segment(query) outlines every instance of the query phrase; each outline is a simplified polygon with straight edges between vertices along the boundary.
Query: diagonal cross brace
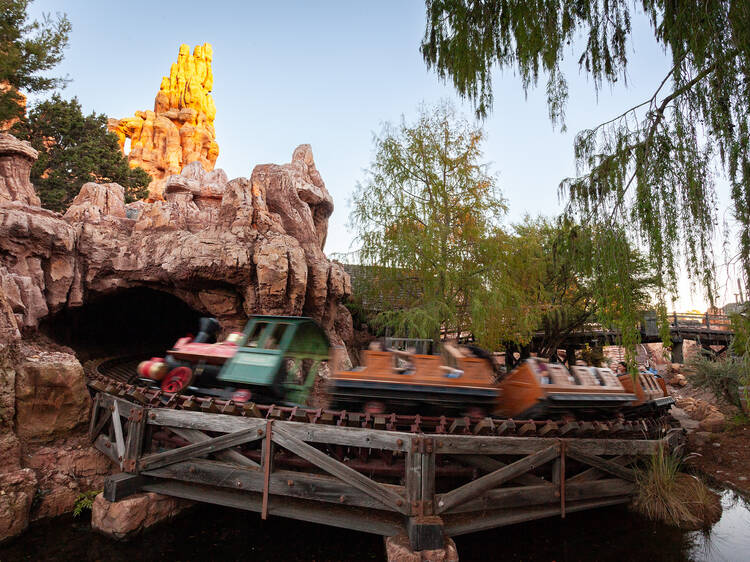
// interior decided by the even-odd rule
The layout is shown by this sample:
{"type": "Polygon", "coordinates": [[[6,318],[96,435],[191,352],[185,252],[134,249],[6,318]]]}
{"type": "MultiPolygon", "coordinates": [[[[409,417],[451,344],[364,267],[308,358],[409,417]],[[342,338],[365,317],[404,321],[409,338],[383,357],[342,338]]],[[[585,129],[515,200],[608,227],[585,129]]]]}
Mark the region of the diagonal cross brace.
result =
{"type": "Polygon", "coordinates": [[[507,481],[514,479],[555,458],[559,455],[560,449],[559,444],[555,444],[532,454],[527,456],[451,491],[438,496],[436,513],[440,514],[456,506],[464,503],[476,497],[486,491],[496,487],[507,481]]]}
{"type": "Polygon", "coordinates": [[[327,472],[382,503],[391,509],[406,515],[409,513],[409,507],[400,495],[384,487],[353,469],[333,459],[314,447],[296,438],[281,426],[274,426],[273,441],[284,448],[305,459],[327,472]]]}
{"type": "Polygon", "coordinates": [[[243,430],[227,434],[204,441],[164,452],[149,455],[142,458],[138,464],[141,470],[155,469],[178,462],[223,450],[231,447],[261,439],[265,433],[263,429],[249,428],[243,430]]]}
{"type": "Polygon", "coordinates": [[[568,448],[566,452],[569,457],[583,463],[614,475],[620,478],[633,482],[636,480],[634,471],[624,467],[616,463],[591,454],[585,453],[577,449],[576,446],[571,444],[568,448]]]}

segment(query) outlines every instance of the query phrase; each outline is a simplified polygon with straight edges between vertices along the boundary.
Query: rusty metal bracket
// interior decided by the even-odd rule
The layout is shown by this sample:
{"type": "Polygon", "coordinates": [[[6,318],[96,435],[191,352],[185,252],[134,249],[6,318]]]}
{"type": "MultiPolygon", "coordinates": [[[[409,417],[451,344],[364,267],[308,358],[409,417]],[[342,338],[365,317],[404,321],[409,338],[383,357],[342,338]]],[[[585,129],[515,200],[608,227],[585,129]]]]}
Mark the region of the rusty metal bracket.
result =
{"type": "Polygon", "coordinates": [[[433,501],[429,500],[418,500],[413,502],[412,503],[412,514],[418,517],[422,517],[434,515],[434,506],[433,501]]]}
{"type": "Polygon", "coordinates": [[[411,439],[411,452],[428,453],[433,453],[434,449],[434,438],[428,437],[419,436],[411,439]]]}
{"type": "Polygon", "coordinates": [[[124,472],[129,473],[136,473],[137,463],[136,459],[125,459],[123,462],[123,468],[124,472]]]}
{"type": "Polygon", "coordinates": [[[143,421],[144,417],[144,408],[131,408],[129,414],[128,419],[130,422],[139,423],[143,421]]]}
{"type": "Polygon", "coordinates": [[[264,481],[261,516],[263,520],[267,519],[268,509],[268,503],[270,484],[270,479],[272,455],[273,444],[272,439],[272,425],[274,420],[271,419],[266,422],[265,448],[263,461],[264,471],[264,481]]]}

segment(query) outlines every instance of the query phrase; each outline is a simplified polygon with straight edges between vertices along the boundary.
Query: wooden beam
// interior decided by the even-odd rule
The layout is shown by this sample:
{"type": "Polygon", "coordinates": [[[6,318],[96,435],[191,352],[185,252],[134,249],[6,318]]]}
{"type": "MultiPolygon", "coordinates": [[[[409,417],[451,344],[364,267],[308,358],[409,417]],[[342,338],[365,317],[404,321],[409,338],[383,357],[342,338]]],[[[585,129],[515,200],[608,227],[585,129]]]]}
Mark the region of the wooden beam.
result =
{"type": "Polygon", "coordinates": [[[96,439],[94,443],[94,447],[106,456],[113,462],[119,465],[120,462],[117,456],[114,445],[109,438],[109,437],[101,433],[96,439]]]}
{"type": "Polygon", "coordinates": [[[423,454],[417,451],[409,450],[406,455],[405,462],[405,484],[406,498],[410,506],[414,506],[417,502],[421,500],[422,459],[423,454]]]}
{"type": "Polygon", "coordinates": [[[365,428],[325,425],[282,421],[274,423],[274,431],[278,427],[283,428],[286,434],[304,442],[324,443],[339,445],[371,448],[406,452],[415,435],[412,433],[376,430],[365,428]]]}
{"type": "Polygon", "coordinates": [[[124,473],[119,473],[108,477],[104,483],[103,497],[110,502],[118,501],[141,491],[141,487],[147,480],[139,475],[135,475],[124,473]]]}
{"type": "Polygon", "coordinates": [[[95,438],[99,431],[95,431],[97,416],[98,418],[99,406],[99,394],[97,393],[94,397],[91,412],[88,433],[90,441],[94,441],[95,438]]]}
{"type": "Polygon", "coordinates": [[[119,462],[123,460],[125,452],[125,444],[123,436],[122,424],[121,423],[119,402],[115,401],[113,406],[112,421],[115,437],[116,450],[119,462]]]}
{"type": "Polygon", "coordinates": [[[287,430],[284,424],[274,425],[273,440],[279,445],[308,461],[336,477],[378,500],[386,507],[405,514],[409,514],[409,508],[406,504],[404,498],[349,467],[331,458],[319,450],[298,439],[287,430]]]}
{"type": "MultiPolygon", "coordinates": [[[[386,536],[391,536],[405,532],[403,517],[398,514],[369,509],[349,507],[342,507],[290,498],[271,497],[269,501],[269,514],[273,515],[344,528],[386,536]]],[[[261,512],[261,495],[257,493],[239,492],[235,490],[219,489],[174,481],[160,481],[148,483],[142,487],[143,491],[149,491],[186,499],[252,511],[261,512]]]]}
{"type": "MultiPolygon", "coordinates": [[[[260,464],[252,460],[235,450],[227,449],[213,453],[216,458],[243,466],[250,467],[260,467],[260,464]]],[[[179,428],[168,428],[174,433],[184,439],[192,443],[204,443],[212,438],[199,430],[179,428]]]]}
{"type": "MultiPolygon", "coordinates": [[[[493,472],[508,465],[508,464],[485,455],[458,455],[454,458],[460,462],[480,469],[486,472],[493,472]]],[[[520,484],[531,485],[547,485],[551,487],[553,484],[540,477],[528,473],[524,473],[510,482],[516,482],[520,484]]]]}
{"type": "Polygon", "coordinates": [[[148,423],[154,425],[228,433],[232,433],[244,429],[256,429],[265,427],[266,420],[262,418],[253,418],[223,414],[214,414],[208,415],[200,411],[174,410],[163,408],[153,408],[148,410],[148,423]]]}
{"type": "MultiPolygon", "coordinates": [[[[536,507],[508,509],[484,512],[480,518],[473,514],[461,514],[447,515],[443,517],[445,525],[445,534],[452,537],[460,535],[533,520],[560,515],[561,511],[559,504],[553,507],[536,507]]],[[[626,503],[630,502],[630,496],[603,499],[579,502],[569,502],[566,506],[567,513],[626,503]]]]}
{"type": "MultiPolygon", "coordinates": [[[[97,409],[99,413],[99,419],[94,427],[90,427],[90,431],[89,435],[91,442],[95,441],[97,437],[101,432],[105,425],[111,418],[112,410],[108,408],[105,409],[101,408],[95,408],[95,412],[97,409]]],[[[92,413],[92,423],[95,416],[92,413]]]]}
{"type": "Polygon", "coordinates": [[[571,458],[597,468],[603,471],[632,482],[635,482],[635,475],[633,471],[618,464],[608,460],[603,459],[597,456],[582,452],[577,447],[569,446],[566,451],[568,456],[571,458]]]}
{"type": "MultiPolygon", "coordinates": [[[[270,474],[269,492],[270,498],[276,495],[336,504],[342,506],[354,506],[375,509],[395,510],[383,506],[382,502],[332,476],[285,470],[276,470],[270,474]]],[[[196,459],[177,463],[160,468],[143,472],[142,475],[154,478],[167,479],[240,491],[263,492],[265,476],[262,470],[254,468],[243,468],[221,462],[204,459],[196,459]]],[[[405,493],[404,486],[381,484],[395,494],[405,493]]]]}
{"type": "MultiPolygon", "coordinates": [[[[591,467],[567,479],[567,483],[586,482],[595,481],[604,477],[608,474],[607,473],[596,468],[591,467]]],[[[624,455],[625,456],[620,456],[609,459],[609,461],[622,466],[626,466],[635,460],[635,457],[624,455]]]]}
{"type": "MultiPolygon", "coordinates": [[[[555,488],[548,485],[539,485],[535,486],[520,486],[490,490],[486,492],[481,496],[458,506],[442,514],[444,516],[448,514],[475,512],[485,512],[500,509],[521,508],[533,506],[560,506],[560,499],[555,488]]],[[[574,484],[566,483],[566,502],[601,499],[609,497],[631,495],[635,492],[635,485],[631,482],[613,478],[574,484]]]]}
{"type": "Polygon", "coordinates": [[[555,443],[547,448],[525,457],[493,472],[477,479],[451,491],[437,496],[436,514],[440,514],[475,497],[488,490],[546,463],[559,455],[559,443],[555,443]]]}
{"type": "Polygon", "coordinates": [[[143,456],[139,462],[139,466],[141,470],[151,469],[156,468],[187,459],[213,453],[238,445],[251,442],[262,438],[266,431],[255,429],[245,429],[238,431],[210,439],[210,440],[185,446],[159,453],[143,456]]]}
{"type": "Polygon", "coordinates": [[[143,442],[146,425],[142,417],[142,408],[140,414],[137,410],[131,409],[131,416],[128,421],[127,426],[128,429],[123,462],[123,468],[125,472],[138,472],[137,461],[142,454],[143,446],[143,442]]]}
{"type": "MultiPolygon", "coordinates": [[[[531,454],[560,443],[559,438],[457,435],[435,435],[435,450],[437,454],[447,454],[494,455],[507,454],[512,455],[531,454]]],[[[649,455],[655,452],[662,442],[661,440],[573,438],[565,440],[590,454],[601,455],[619,455],[623,454],[644,455],[649,455]]]]}

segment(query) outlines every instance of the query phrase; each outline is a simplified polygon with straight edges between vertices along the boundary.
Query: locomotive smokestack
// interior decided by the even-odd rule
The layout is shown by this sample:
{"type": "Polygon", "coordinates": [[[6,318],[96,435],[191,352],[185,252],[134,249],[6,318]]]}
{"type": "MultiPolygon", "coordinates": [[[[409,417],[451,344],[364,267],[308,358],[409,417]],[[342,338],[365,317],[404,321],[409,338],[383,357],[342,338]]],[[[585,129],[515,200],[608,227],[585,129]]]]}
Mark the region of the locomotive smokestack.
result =
{"type": "Polygon", "coordinates": [[[220,329],[220,324],[215,318],[209,317],[202,317],[199,322],[199,332],[192,342],[198,343],[208,343],[215,340],[216,335],[220,329]]]}

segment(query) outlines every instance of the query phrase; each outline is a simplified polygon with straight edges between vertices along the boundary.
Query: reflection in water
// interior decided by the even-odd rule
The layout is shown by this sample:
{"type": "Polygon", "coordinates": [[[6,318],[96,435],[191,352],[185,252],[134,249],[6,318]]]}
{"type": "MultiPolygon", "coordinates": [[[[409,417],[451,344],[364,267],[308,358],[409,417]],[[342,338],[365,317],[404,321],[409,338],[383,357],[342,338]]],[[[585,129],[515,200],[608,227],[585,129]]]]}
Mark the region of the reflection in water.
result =
{"type": "Polygon", "coordinates": [[[696,560],[725,561],[729,562],[750,560],[750,503],[740,496],[729,490],[722,492],[721,501],[723,510],[721,519],[708,531],[704,533],[699,532],[692,535],[697,545],[691,550],[691,557],[696,560]]]}
{"type": "MultiPolygon", "coordinates": [[[[227,560],[242,559],[298,561],[385,560],[382,539],[376,536],[278,518],[261,521],[258,514],[204,505],[185,513],[170,523],[156,527],[140,538],[128,543],[119,543],[91,532],[88,521],[61,518],[34,526],[20,538],[0,548],[0,561],[31,560],[61,560],[123,562],[159,560],[227,560]]],[[[722,493],[723,516],[710,532],[683,532],[671,527],[647,521],[621,506],[571,514],[564,520],[552,518],[455,538],[461,561],[481,560],[568,561],[731,561],[750,560],[750,506],[731,491],[722,493]]]]}

